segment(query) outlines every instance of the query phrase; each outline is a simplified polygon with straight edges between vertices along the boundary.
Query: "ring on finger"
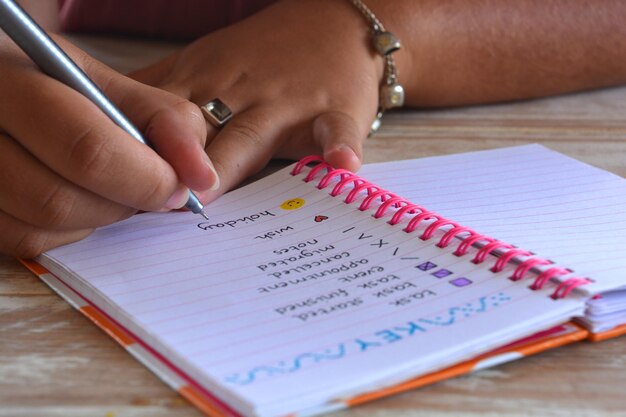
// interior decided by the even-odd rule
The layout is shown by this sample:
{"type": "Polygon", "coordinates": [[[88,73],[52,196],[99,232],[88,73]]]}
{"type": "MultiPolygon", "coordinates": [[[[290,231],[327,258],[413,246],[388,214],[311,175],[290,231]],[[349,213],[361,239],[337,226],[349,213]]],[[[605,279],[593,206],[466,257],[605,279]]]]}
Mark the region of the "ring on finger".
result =
{"type": "Polygon", "coordinates": [[[232,117],[232,112],[230,108],[222,101],[218,98],[214,98],[205,104],[201,106],[202,113],[207,121],[217,128],[221,127],[229,121],[232,117]]]}

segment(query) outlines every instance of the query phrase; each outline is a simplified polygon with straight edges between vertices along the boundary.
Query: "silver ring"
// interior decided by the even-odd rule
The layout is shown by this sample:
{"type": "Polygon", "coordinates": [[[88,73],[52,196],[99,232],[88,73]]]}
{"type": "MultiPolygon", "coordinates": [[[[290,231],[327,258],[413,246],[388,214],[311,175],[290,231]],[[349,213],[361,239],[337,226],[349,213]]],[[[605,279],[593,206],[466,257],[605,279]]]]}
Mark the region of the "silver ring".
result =
{"type": "Polygon", "coordinates": [[[225,124],[232,118],[232,112],[230,108],[219,99],[217,97],[200,107],[204,115],[205,119],[215,127],[218,128],[222,127],[225,124]]]}

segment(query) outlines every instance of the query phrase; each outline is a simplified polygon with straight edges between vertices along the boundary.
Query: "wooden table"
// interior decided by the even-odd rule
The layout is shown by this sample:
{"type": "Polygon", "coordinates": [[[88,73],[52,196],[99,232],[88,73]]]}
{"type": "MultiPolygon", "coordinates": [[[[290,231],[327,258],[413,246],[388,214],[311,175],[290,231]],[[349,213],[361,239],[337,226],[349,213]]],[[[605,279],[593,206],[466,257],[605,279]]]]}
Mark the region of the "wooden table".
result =
{"type": "MultiPolygon", "coordinates": [[[[138,363],[112,340],[62,300],[12,258],[0,254],[0,416],[83,417],[162,416],[197,417],[202,415],[138,363]]],[[[460,152],[537,142],[581,160],[626,177],[626,87],[528,102],[448,110],[399,112],[387,115],[381,132],[366,143],[366,161],[371,162],[460,152]]],[[[579,343],[376,402],[335,415],[343,417],[370,416],[390,417],[445,416],[599,415],[626,416],[626,337],[597,344],[579,343]]],[[[134,43],[115,54],[108,53],[115,42],[90,40],[88,46],[119,68],[128,69],[137,64],[135,51],[140,50],[152,60],[169,49],[134,43]]]]}

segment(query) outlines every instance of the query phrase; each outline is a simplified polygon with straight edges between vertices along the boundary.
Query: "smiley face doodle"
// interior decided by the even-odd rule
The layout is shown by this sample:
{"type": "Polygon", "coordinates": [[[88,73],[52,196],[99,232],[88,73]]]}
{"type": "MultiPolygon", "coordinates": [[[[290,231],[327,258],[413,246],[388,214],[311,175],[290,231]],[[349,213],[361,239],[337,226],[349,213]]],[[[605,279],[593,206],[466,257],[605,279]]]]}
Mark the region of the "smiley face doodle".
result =
{"type": "Polygon", "coordinates": [[[280,206],[281,209],[286,210],[296,210],[302,207],[305,203],[304,199],[298,198],[293,198],[295,199],[290,199],[283,202],[280,206]]]}

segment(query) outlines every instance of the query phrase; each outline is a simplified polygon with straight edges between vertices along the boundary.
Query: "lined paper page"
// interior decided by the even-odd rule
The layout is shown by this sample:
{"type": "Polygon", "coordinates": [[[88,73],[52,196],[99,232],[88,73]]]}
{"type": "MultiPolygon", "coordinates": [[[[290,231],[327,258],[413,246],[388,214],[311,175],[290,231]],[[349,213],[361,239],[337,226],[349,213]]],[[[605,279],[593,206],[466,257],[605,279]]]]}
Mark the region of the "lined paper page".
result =
{"type": "Polygon", "coordinates": [[[623,254],[626,243],[626,180],[613,174],[588,165],[538,145],[516,147],[446,156],[366,165],[358,174],[414,202],[482,233],[534,252],[563,266],[573,269],[577,274],[594,279],[596,283],[585,287],[592,291],[602,291],[626,285],[626,258],[623,254]]]}
{"type": "Polygon", "coordinates": [[[547,296],[553,288],[536,291],[507,279],[512,266],[497,274],[434,246],[417,238],[418,233],[404,233],[401,225],[391,226],[383,219],[373,219],[371,210],[362,212],[327,193],[332,187],[321,190],[284,170],[225,196],[207,208],[211,219],[198,224],[198,216],[188,213],[143,214],[98,231],[83,241],[47,252],[42,263],[211,391],[249,415],[279,415],[316,407],[338,397],[358,394],[439,369],[582,313],[583,301],[574,297],[556,301],[547,296]]]}

